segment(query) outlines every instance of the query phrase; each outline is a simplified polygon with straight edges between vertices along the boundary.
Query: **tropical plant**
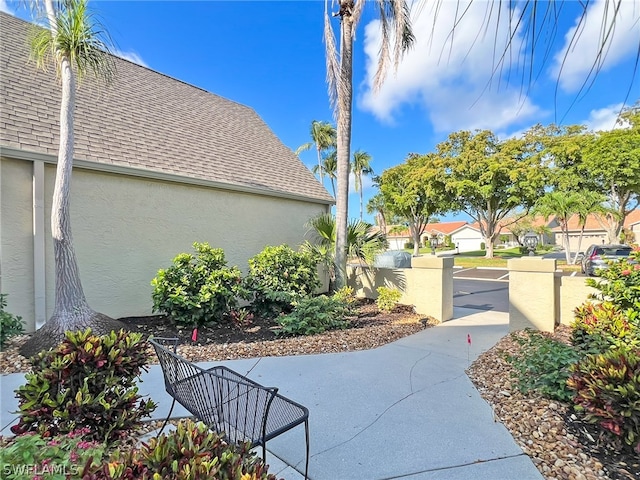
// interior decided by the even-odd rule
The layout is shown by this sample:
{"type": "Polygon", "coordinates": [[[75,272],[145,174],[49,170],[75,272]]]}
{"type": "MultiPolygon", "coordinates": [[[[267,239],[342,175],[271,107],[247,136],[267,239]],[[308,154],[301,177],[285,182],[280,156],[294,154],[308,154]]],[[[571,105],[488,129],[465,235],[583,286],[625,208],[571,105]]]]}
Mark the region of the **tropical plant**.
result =
{"type": "Polygon", "coordinates": [[[355,191],[360,193],[360,220],[363,221],[363,210],[364,206],[363,201],[363,192],[362,177],[364,176],[373,174],[373,170],[370,165],[371,159],[371,155],[361,150],[354,152],[352,162],[350,166],[351,170],[354,175],[354,181],[355,191]]]}
{"type": "MultiPolygon", "coordinates": [[[[307,224],[313,236],[312,241],[307,241],[302,245],[301,249],[311,254],[316,261],[324,265],[328,269],[330,280],[330,292],[337,287],[336,280],[338,267],[335,255],[335,248],[337,236],[336,218],[328,213],[311,218],[307,224]]],[[[387,243],[385,235],[381,232],[373,229],[370,224],[353,218],[349,223],[347,234],[347,257],[365,263],[370,263],[376,254],[386,249],[387,243]]]]}
{"type": "Polygon", "coordinates": [[[53,241],[55,272],[55,296],[53,314],[44,325],[21,347],[21,354],[30,356],[43,349],[53,347],[64,338],[64,333],[69,330],[79,330],[90,326],[96,333],[105,333],[123,327],[120,323],[102,314],[95,312],[89,305],[83,292],[75,251],[73,245],[70,221],[70,186],[74,148],[74,116],[76,88],[76,76],[81,77],[89,73],[108,82],[114,77],[115,64],[106,44],[102,39],[104,31],[94,20],[87,8],[87,0],[67,0],[61,1],[43,0],[48,22],[48,29],[39,29],[32,42],[32,54],[38,68],[45,69],[53,63],[62,87],[60,109],[60,139],[51,212],[51,226],[53,241]]]}
{"type": "Polygon", "coordinates": [[[560,227],[563,239],[563,245],[565,249],[565,256],[567,264],[571,264],[571,254],[569,246],[569,229],[568,224],[571,217],[579,212],[581,208],[582,195],[576,192],[570,192],[552,191],[540,197],[533,208],[533,213],[541,215],[548,221],[551,216],[557,221],[560,227]]]}
{"type": "Polygon", "coordinates": [[[322,153],[335,146],[336,142],[336,131],[334,126],[327,122],[313,120],[310,129],[310,134],[312,141],[302,145],[295,151],[296,155],[299,155],[302,151],[306,151],[315,146],[318,161],[317,168],[314,166],[314,172],[319,174],[321,182],[323,181],[323,176],[326,172],[323,166],[322,157],[322,153]]]}
{"type": "MultiPolygon", "coordinates": [[[[337,122],[336,137],[337,165],[336,227],[335,253],[335,281],[338,289],[346,284],[346,269],[348,250],[348,223],[349,165],[351,150],[352,105],[353,89],[353,44],[357,27],[362,16],[366,0],[339,0],[334,2],[338,7],[337,12],[330,12],[328,0],[325,0],[324,29],[324,39],[326,48],[327,78],[331,102],[337,122]],[[340,19],[340,41],[338,50],[331,22],[332,17],[340,19]]],[[[375,83],[376,87],[382,85],[390,60],[396,68],[401,57],[413,44],[414,38],[411,28],[409,4],[404,0],[376,0],[382,32],[375,83]]]]}
{"type": "Polygon", "coordinates": [[[323,155],[322,164],[314,166],[312,170],[314,174],[320,173],[321,175],[325,175],[329,178],[332,189],[332,192],[335,198],[336,193],[335,182],[336,178],[337,160],[335,148],[333,148],[327,153],[323,155]]]}
{"type": "Polygon", "coordinates": [[[312,294],[316,288],[320,285],[317,268],[317,262],[309,252],[305,251],[296,252],[286,245],[267,246],[260,253],[249,259],[249,271],[244,283],[250,295],[252,310],[261,316],[274,317],[283,312],[287,313],[292,310],[294,302],[312,294]]]}
{"type": "Polygon", "coordinates": [[[150,479],[193,480],[277,480],[274,475],[268,473],[268,468],[255,452],[251,451],[250,444],[230,444],[225,441],[223,434],[213,432],[202,422],[195,423],[191,420],[181,420],[174,430],[151,440],[134,449],[118,449],[89,477],[81,477],[99,480],[150,479]]]}
{"type": "Polygon", "coordinates": [[[7,305],[6,294],[0,294],[0,350],[2,350],[8,338],[23,333],[24,329],[22,318],[19,316],[14,315],[9,312],[5,311],[7,305]]]}
{"type": "Polygon", "coordinates": [[[586,302],[575,309],[575,318],[572,324],[572,345],[585,354],[592,354],[603,353],[609,349],[621,347],[640,348],[640,326],[630,321],[621,309],[610,301],[597,303],[586,302]]]}
{"type": "Polygon", "coordinates": [[[571,263],[576,264],[579,256],[587,220],[592,215],[606,214],[609,213],[615,215],[611,210],[605,207],[606,197],[599,192],[589,191],[580,192],[581,200],[576,213],[578,217],[578,221],[580,228],[580,232],[575,254],[571,263]]]}
{"type": "MultiPolygon", "coordinates": [[[[380,228],[382,232],[386,235],[387,231],[387,208],[384,202],[384,196],[379,192],[371,197],[368,201],[366,208],[368,214],[376,214],[376,223],[380,228]]],[[[375,181],[377,182],[377,177],[375,181]]]]}
{"type": "Polygon", "coordinates": [[[614,437],[621,440],[640,454],[640,349],[617,348],[601,354],[587,356],[573,367],[573,373],[567,382],[569,387],[575,392],[574,402],[588,422],[597,424],[614,437]]]}
{"type": "Polygon", "coordinates": [[[220,323],[238,305],[238,297],[246,296],[241,284],[241,271],[236,267],[227,267],[223,249],[213,248],[207,243],[194,242],[193,247],[197,254],[183,253],[176,256],[169,268],[159,270],[156,277],[151,281],[154,312],[160,312],[167,315],[180,327],[196,328],[209,324],[220,323]]]}
{"type": "Polygon", "coordinates": [[[15,392],[19,402],[19,422],[10,429],[16,435],[33,432],[46,436],[69,433],[86,427],[85,438],[111,444],[140,426],[142,418],[149,416],[156,406],[152,400],[143,400],[138,394],[137,379],[149,362],[149,352],[140,334],[121,331],[102,336],[93,335],[88,328],[86,331],[67,332],[65,340],[54,349],[42,352],[31,359],[32,373],[26,374],[26,384],[19,387],[15,392]]]}

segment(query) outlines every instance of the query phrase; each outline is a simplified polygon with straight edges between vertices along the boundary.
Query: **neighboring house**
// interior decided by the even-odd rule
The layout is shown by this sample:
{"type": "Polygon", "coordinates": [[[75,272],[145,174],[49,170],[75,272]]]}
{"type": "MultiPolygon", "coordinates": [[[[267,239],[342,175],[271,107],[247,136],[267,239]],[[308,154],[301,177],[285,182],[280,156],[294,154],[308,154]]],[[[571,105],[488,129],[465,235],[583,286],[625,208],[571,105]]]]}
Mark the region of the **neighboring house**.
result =
{"type": "Polygon", "coordinates": [[[466,223],[451,232],[451,241],[459,252],[465,252],[481,250],[484,240],[480,231],[478,222],[474,222],[473,224],[466,223]]]}
{"type": "MultiPolygon", "coordinates": [[[[595,215],[588,216],[585,224],[583,237],[581,242],[579,242],[581,229],[578,216],[574,215],[568,220],[569,240],[569,247],[570,251],[574,251],[579,250],[584,252],[590,245],[606,243],[608,240],[607,234],[600,219],[595,215]]],[[[635,234],[635,242],[640,241],[640,209],[635,209],[626,216],[624,224],[624,228],[635,234]]],[[[554,221],[550,225],[555,236],[555,244],[566,248],[563,236],[559,225],[554,221]]]]}
{"type": "MultiPolygon", "coordinates": [[[[440,244],[443,244],[447,236],[457,229],[468,223],[465,221],[453,221],[451,222],[442,222],[430,223],[425,226],[425,230],[421,237],[421,242],[423,246],[428,246],[431,235],[437,235],[440,244]]],[[[387,233],[387,238],[389,245],[388,250],[401,250],[405,248],[405,243],[413,241],[409,229],[404,229],[393,233],[387,233]]],[[[387,228],[387,231],[394,230],[393,226],[387,228]]]]}
{"type": "MultiPolygon", "coordinates": [[[[223,248],[229,263],[246,271],[248,259],[268,245],[288,244],[295,248],[303,242],[309,218],[329,210],[334,199],[252,109],[118,57],[116,82],[109,86],[100,85],[86,77],[79,85],[75,118],[75,154],[71,200],[72,229],[85,294],[91,307],[115,318],[150,314],[152,305],[150,282],[159,268],[167,268],[176,254],[191,250],[195,240],[223,248]]],[[[52,313],[54,290],[54,265],[49,221],[59,134],[60,87],[53,70],[43,74],[29,59],[28,33],[32,25],[0,12],[0,250],[1,292],[8,295],[8,311],[23,317],[28,331],[43,323],[52,313]]]]}

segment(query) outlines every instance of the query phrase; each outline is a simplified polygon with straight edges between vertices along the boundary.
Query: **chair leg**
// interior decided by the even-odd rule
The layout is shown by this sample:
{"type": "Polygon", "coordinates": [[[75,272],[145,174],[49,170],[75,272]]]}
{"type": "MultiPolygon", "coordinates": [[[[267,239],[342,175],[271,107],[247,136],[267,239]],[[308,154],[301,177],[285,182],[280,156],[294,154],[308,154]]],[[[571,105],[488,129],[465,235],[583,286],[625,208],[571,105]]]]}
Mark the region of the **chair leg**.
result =
{"type": "Polygon", "coordinates": [[[170,408],[169,412],[160,430],[157,435],[158,436],[160,436],[162,433],[167,424],[171,417],[172,412],[176,402],[175,398],[173,398],[172,404],[170,408]]]}
{"type": "Polygon", "coordinates": [[[309,457],[310,455],[310,445],[309,426],[308,419],[306,419],[305,422],[305,427],[306,449],[306,456],[305,473],[305,477],[304,475],[305,480],[308,480],[309,457]]]}

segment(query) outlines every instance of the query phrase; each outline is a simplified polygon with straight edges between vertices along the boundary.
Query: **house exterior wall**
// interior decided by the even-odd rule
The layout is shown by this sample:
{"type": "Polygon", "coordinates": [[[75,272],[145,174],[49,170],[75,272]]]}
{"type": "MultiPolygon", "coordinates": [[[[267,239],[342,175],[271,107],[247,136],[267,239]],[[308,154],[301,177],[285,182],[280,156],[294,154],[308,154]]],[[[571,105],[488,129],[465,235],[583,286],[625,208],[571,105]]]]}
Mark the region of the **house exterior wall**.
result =
{"type": "MultiPolygon", "coordinates": [[[[589,246],[593,244],[601,244],[606,241],[607,237],[605,232],[595,232],[585,232],[580,243],[580,232],[569,232],[569,249],[571,252],[582,251],[582,252],[586,251],[589,246]]],[[[561,246],[566,249],[566,247],[563,236],[561,232],[555,232],[555,244],[561,246]]]]}
{"type": "MultiPolygon", "coordinates": [[[[326,205],[299,200],[262,196],[207,187],[75,168],[71,188],[71,220],[75,246],[85,294],[92,308],[115,318],[150,314],[152,306],[150,282],[160,268],[167,268],[177,253],[191,252],[193,241],[207,242],[213,246],[223,248],[229,265],[237,265],[246,273],[248,259],[268,245],[289,244],[293,249],[303,242],[307,230],[305,224],[311,217],[328,210],[326,205]]],[[[33,262],[32,161],[3,159],[1,165],[2,204],[0,210],[0,266],[2,274],[1,292],[8,293],[8,311],[23,317],[27,330],[34,330],[34,281],[39,269],[33,262]]],[[[44,263],[47,318],[52,314],[54,300],[54,266],[50,224],[50,214],[56,165],[47,164],[45,168],[44,196],[46,253],[44,263]]]]}

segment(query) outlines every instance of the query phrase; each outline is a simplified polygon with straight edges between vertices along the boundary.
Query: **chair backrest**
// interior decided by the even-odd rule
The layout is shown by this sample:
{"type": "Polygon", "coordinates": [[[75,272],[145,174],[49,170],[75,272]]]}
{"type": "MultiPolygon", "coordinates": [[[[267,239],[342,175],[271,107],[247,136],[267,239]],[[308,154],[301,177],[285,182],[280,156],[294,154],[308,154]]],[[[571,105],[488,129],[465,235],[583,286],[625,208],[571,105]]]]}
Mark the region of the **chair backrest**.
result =
{"type": "Polygon", "coordinates": [[[170,339],[149,339],[158,357],[163,372],[166,391],[197,418],[207,424],[211,429],[220,433],[224,432],[230,442],[251,442],[253,446],[265,443],[267,420],[271,404],[277,393],[277,388],[265,387],[223,366],[219,366],[205,370],[193,364],[159,343],[170,339]]]}

